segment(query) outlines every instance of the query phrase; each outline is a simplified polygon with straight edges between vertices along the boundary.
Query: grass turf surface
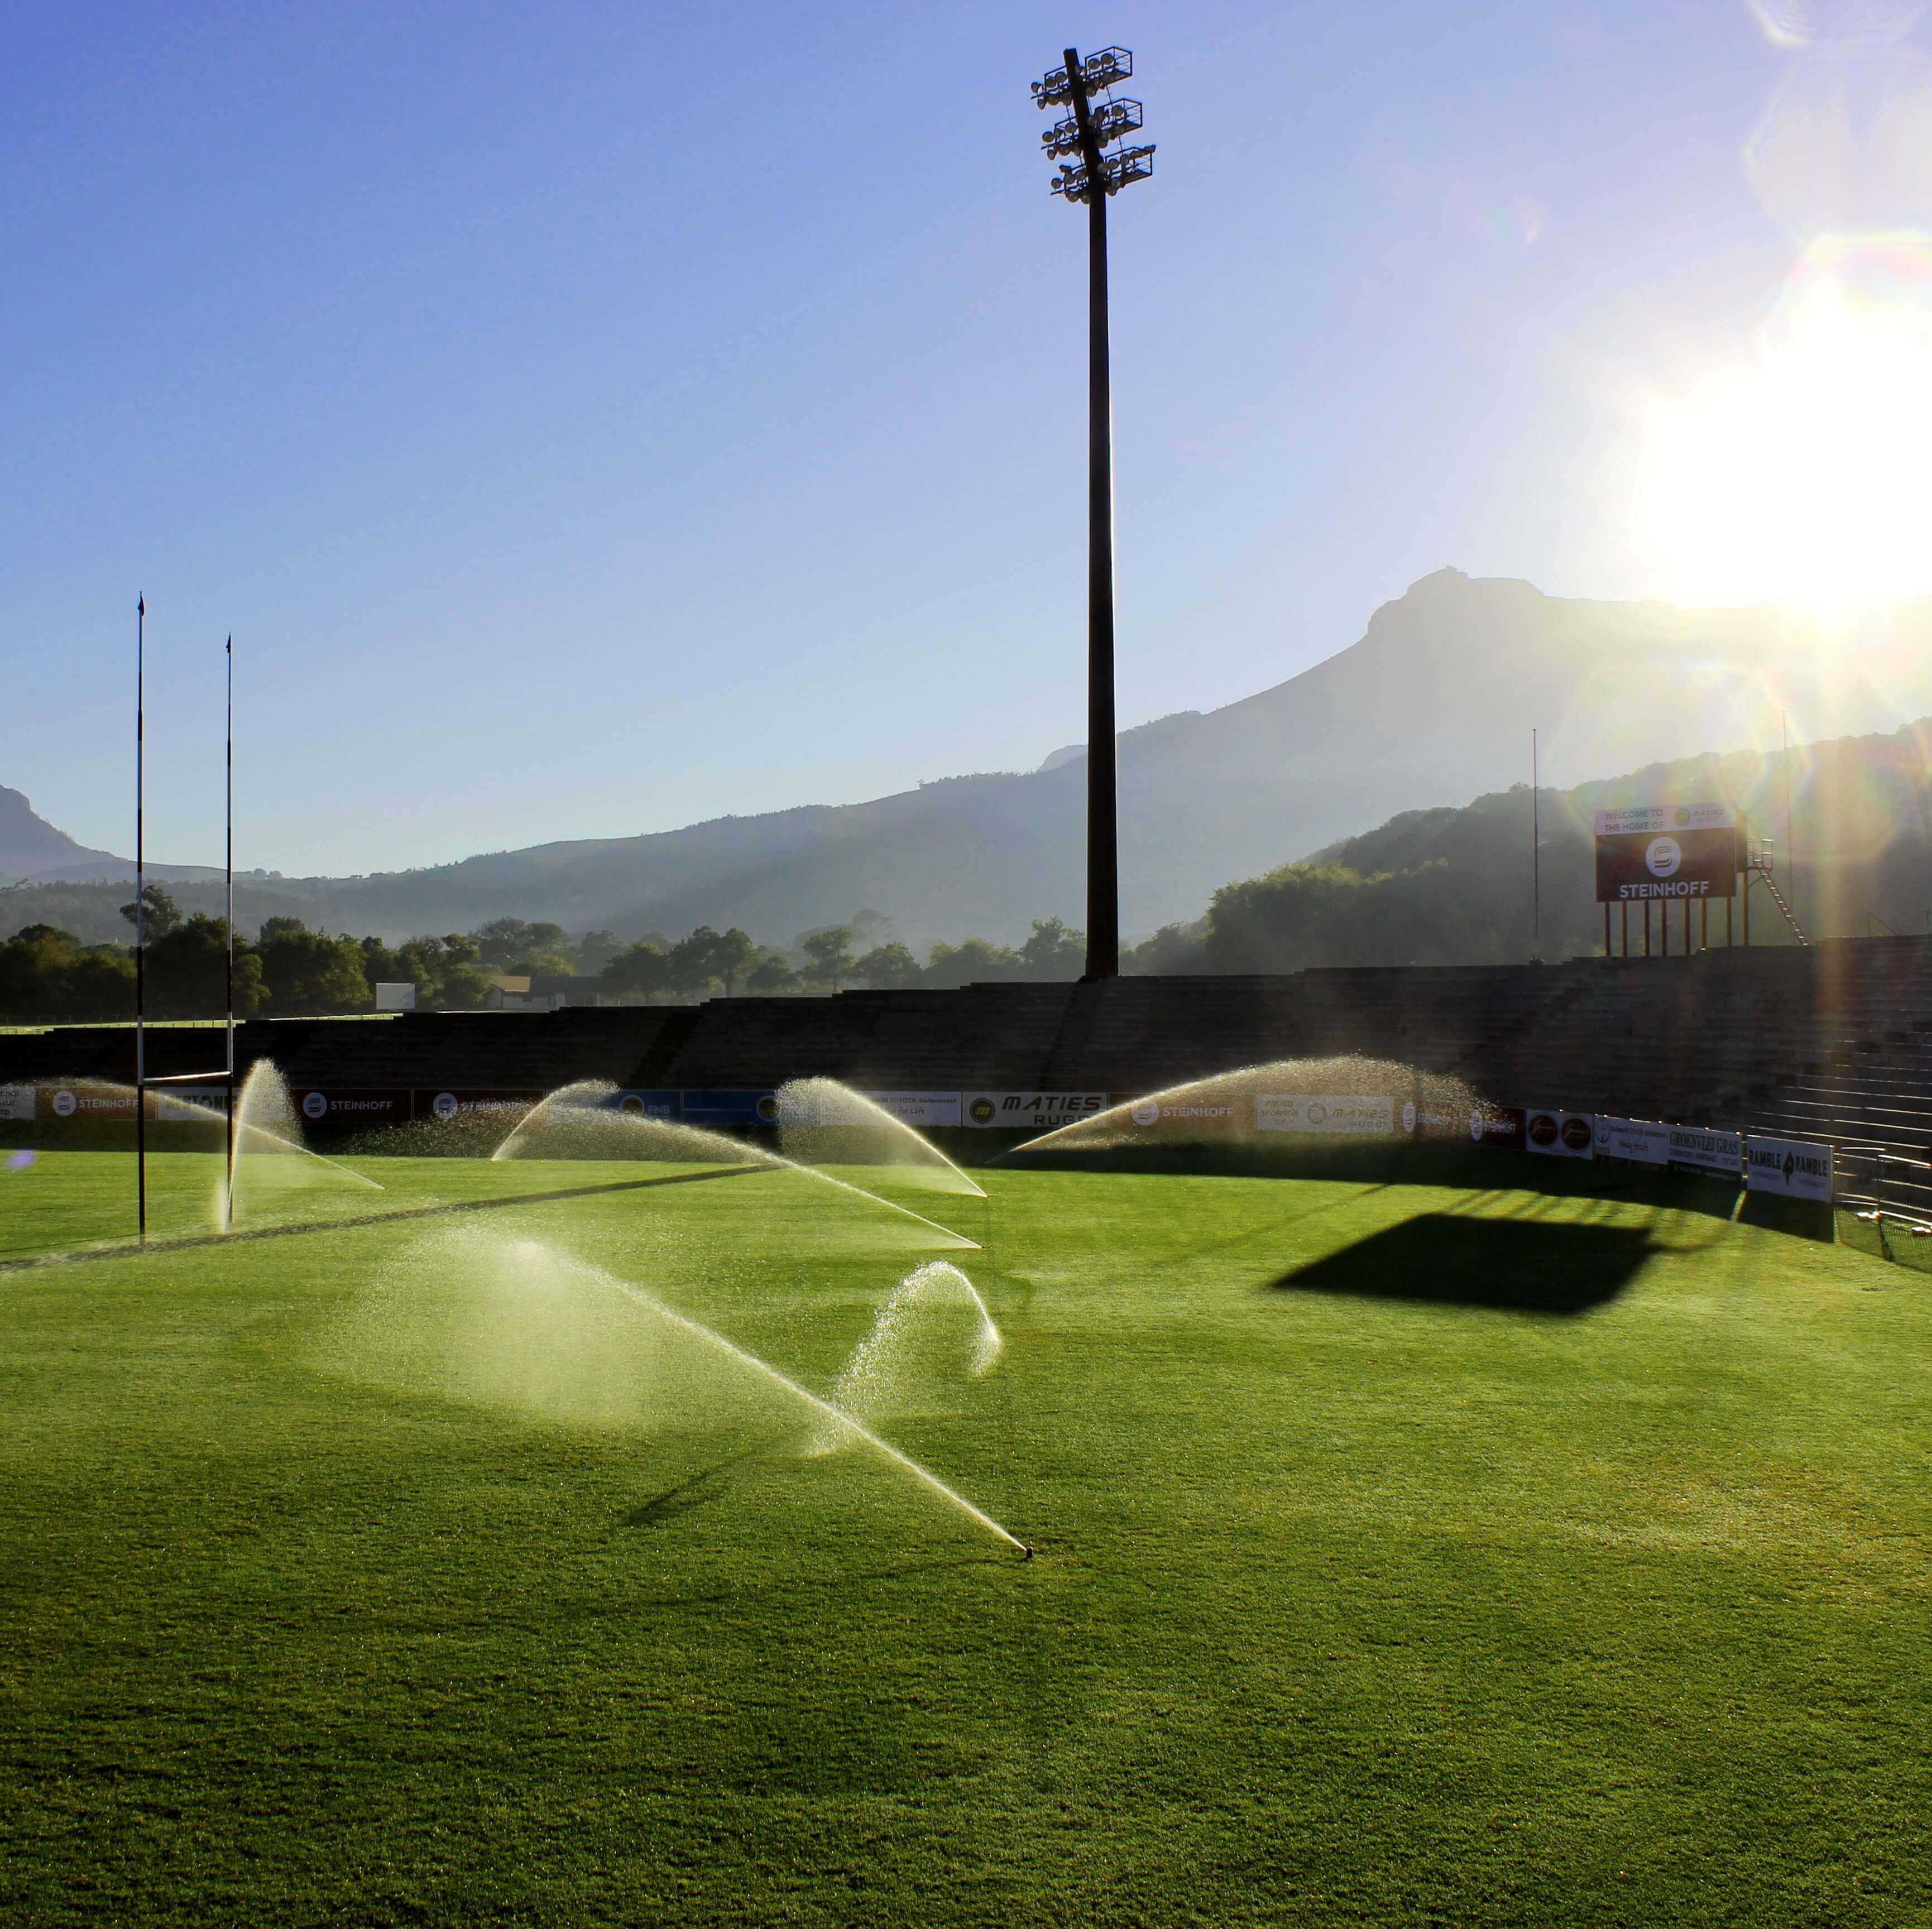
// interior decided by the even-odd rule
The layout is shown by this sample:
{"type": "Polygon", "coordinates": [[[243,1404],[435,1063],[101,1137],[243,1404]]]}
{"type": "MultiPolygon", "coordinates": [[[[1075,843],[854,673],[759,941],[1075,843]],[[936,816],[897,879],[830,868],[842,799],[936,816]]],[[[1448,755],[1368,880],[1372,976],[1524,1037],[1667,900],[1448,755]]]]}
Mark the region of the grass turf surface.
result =
{"type": "MultiPolygon", "coordinates": [[[[882,1430],[1040,1548],[1026,1564],[870,1454],[801,1459],[790,1438],[724,1412],[666,1430],[578,1426],[326,1371],[336,1323],[406,1257],[444,1264],[435,1226],[375,1226],[5,1276],[0,1294],[0,1906],[31,1922],[848,1922],[1899,1923],[1932,1920],[1925,1406],[1930,1306],[1920,1278],[1856,1253],[1646,1204],[1335,1182],[995,1172],[991,1202],[907,1198],[986,1244],[958,1253],[1006,1334],[994,1372],[882,1430]]],[[[538,1241],[640,1282],[823,1394],[918,1247],[902,1221],[777,1174],[480,1214],[478,1236],[538,1241]]],[[[610,1168],[420,1160],[386,1195],[451,1198],[594,1181],[610,1168]]],[[[123,1161],[79,1154],[0,1180],[0,1212],[44,1184],[40,1237],[123,1161]]]]}

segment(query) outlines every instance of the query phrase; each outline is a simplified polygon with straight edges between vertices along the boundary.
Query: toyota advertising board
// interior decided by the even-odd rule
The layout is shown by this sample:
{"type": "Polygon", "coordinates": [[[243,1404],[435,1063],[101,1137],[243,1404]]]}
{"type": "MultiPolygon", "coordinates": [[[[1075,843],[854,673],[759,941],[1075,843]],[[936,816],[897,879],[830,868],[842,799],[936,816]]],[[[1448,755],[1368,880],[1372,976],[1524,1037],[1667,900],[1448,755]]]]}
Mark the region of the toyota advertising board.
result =
{"type": "MultiPolygon", "coordinates": [[[[448,1123],[463,1119],[486,1118],[512,1124],[520,1120],[548,1095],[541,1090],[417,1090],[413,1094],[412,1114],[417,1120],[448,1123]]],[[[329,1094],[331,1100],[344,1095],[329,1094]]],[[[400,1116],[411,1116],[407,1108],[400,1116]]]]}
{"type": "Polygon", "coordinates": [[[31,1084],[0,1084],[0,1120],[32,1122],[36,1116],[36,1088],[31,1084]]]}
{"type": "Polygon", "coordinates": [[[1736,810],[1728,805],[1703,804],[1600,810],[1595,813],[1596,902],[1604,904],[1732,897],[1743,860],[1736,810]]]}
{"type": "Polygon", "coordinates": [[[1747,1190],[1828,1203],[1833,1196],[1834,1148],[1828,1144],[1751,1136],[1746,1139],[1745,1181],[1747,1190]]]}
{"type": "Polygon", "coordinates": [[[1593,1157],[1595,1136],[1594,1115],[1576,1114],[1547,1108],[1526,1108],[1524,1132],[1528,1150],[1546,1156],[1588,1160],[1593,1157]]]}

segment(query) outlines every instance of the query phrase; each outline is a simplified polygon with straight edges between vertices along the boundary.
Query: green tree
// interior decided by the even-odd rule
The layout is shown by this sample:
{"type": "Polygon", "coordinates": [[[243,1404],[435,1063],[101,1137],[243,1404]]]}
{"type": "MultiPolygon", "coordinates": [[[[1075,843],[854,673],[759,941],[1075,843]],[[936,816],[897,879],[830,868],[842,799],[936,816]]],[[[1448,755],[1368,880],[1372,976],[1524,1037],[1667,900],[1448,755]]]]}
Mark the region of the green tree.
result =
{"type": "Polygon", "coordinates": [[[994,945],[982,939],[970,937],[956,946],[938,942],[930,948],[926,982],[939,988],[957,988],[974,982],[1011,981],[1021,976],[1023,969],[1018,954],[1007,946],[994,945]]]}
{"type": "Polygon", "coordinates": [[[670,990],[670,970],[665,952],[657,944],[640,940],[620,951],[599,973],[599,983],[606,994],[620,998],[649,1001],[670,990]]]}
{"type": "Polygon", "coordinates": [[[759,948],[746,932],[735,926],[717,937],[712,948],[712,965],[714,975],[723,980],[727,997],[736,995],[736,981],[754,967],[760,956],[759,948]]]}
{"type": "MultiPolygon", "coordinates": [[[[148,1009],[153,1016],[169,1018],[212,1017],[225,1010],[228,972],[226,920],[196,912],[148,944],[146,974],[148,1009]]],[[[260,960],[245,940],[237,939],[234,964],[235,1010],[238,1018],[256,1016],[262,1008],[264,992],[260,960]]]]}
{"type": "Polygon", "coordinates": [[[805,934],[800,944],[806,963],[802,975],[808,984],[823,985],[836,994],[842,980],[855,976],[856,962],[852,952],[853,932],[850,926],[839,926],[805,934]]]}
{"type": "Polygon", "coordinates": [[[257,949],[268,1012],[275,1016],[328,1016],[368,1010],[374,1003],[364,972],[362,950],[355,939],[310,931],[299,919],[280,916],[264,921],[257,949]]]}
{"type": "Polygon", "coordinates": [[[760,996],[777,995],[795,988],[797,976],[784,951],[774,947],[763,950],[746,975],[747,991],[760,996]]]}
{"type": "Polygon", "coordinates": [[[596,977],[623,947],[614,933],[605,928],[587,932],[574,947],[574,966],[575,974],[596,977]]]}
{"type": "Polygon", "coordinates": [[[1027,977],[1041,980],[1063,980],[1078,978],[1084,968],[1084,933],[1070,929],[1057,915],[1043,920],[1032,920],[1031,934],[1019,950],[1018,957],[1027,977]]]}
{"type": "Polygon", "coordinates": [[[676,992],[700,996],[709,991],[714,980],[722,975],[718,964],[721,934],[708,925],[701,925],[671,947],[668,960],[670,983],[676,992]]]}
{"type": "Polygon", "coordinates": [[[146,907],[146,938],[150,942],[165,936],[182,923],[183,914],[176,899],[158,884],[146,884],[137,899],[121,908],[121,916],[140,931],[141,905],[146,907]]]}
{"type": "Polygon", "coordinates": [[[912,952],[904,944],[893,943],[876,946],[855,960],[852,971],[874,989],[916,987],[923,981],[921,969],[912,952]]]}

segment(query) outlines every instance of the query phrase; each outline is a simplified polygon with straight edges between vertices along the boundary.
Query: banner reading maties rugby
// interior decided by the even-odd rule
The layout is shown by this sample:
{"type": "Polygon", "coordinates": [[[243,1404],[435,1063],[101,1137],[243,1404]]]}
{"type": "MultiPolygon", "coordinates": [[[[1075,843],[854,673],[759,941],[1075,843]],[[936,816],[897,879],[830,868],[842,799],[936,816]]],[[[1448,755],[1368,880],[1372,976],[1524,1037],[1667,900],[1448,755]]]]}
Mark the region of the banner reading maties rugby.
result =
{"type": "Polygon", "coordinates": [[[1635,807],[1595,812],[1596,901],[1600,903],[1732,897],[1742,862],[1735,809],[1724,804],[1635,807]]]}

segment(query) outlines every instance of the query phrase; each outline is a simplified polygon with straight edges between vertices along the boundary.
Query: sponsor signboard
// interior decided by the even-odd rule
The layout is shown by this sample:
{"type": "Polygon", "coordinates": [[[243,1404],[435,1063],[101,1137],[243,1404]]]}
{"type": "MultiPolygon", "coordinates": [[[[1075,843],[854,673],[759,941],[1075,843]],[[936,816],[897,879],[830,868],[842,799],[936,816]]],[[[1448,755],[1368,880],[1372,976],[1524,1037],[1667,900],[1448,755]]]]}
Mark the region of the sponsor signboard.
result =
{"type": "Polygon", "coordinates": [[[682,1091],[674,1089],[650,1089],[647,1090],[622,1090],[614,1094],[608,1102],[612,1107],[629,1115],[676,1123],[682,1118],[682,1091]]]}
{"type": "Polygon", "coordinates": [[[1670,1164],[1736,1178],[1741,1172],[1743,1142],[1738,1134],[1682,1126],[1668,1127],[1667,1155],[1670,1164]]]}
{"type": "Polygon", "coordinates": [[[1670,1127],[1660,1123],[1598,1115],[1594,1119],[1594,1156],[1660,1166],[1669,1163],[1670,1127]]]}
{"type": "Polygon", "coordinates": [[[1601,903],[1730,897],[1734,894],[1742,856],[1734,808],[1726,805],[1705,804],[1598,811],[1595,814],[1596,901],[1601,903]]]}
{"type": "Polygon", "coordinates": [[[1829,1144],[1751,1136],[1746,1139],[1745,1183],[1748,1190],[1829,1203],[1833,1194],[1834,1148],[1829,1144]]]}
{"type": "MultiPolygon", "coordinates": [[[[520,1118],[548,1095],[541,1090],[467,1090],[418,1089],[414,1093],[412,1108],[405,1109],[399,1116],[422,1120],[446,1122],[470,1118],[488,1118],[508,1121],[520,1118]]],[[[332,1094],[328,1116],[335,1118],[334,1100],[338,1095],[332,1094]]],[[[399,1096],[394,1094],[345,1094],[360,1097],[399,1096]]]]}
{"type": "Polygon", "coordinates": [[[0,1121],[32,1121],[36,1116],[36,1089],[32,1084],[0,1084],[0,1121]]]}
{"type": "Polygon", "coordinates": [[[1194,1094],[1182,1100],[1168,1100],[1151,1096],[1134,1102],[1128,1108],[1128,1118],[1135,1126],[1145,1129],[1166,1125],[1184,1128],[1208,1126],[1232,1130],[1240,1109],[1234,1094],[1194,1094]]]}
{"type": "Polygon", "coordinates": [[[44,1085],[39,1088],[38,1114],[41,1119],[104,1119],[132,1122],[135,1116],[135,1095],[130,1088],[81,1086],[44,1085]]]}
{"type": "Polygon", "coordinates": [[[1378,1096],[1262,1094],[1255,1097],[1255,1126],[1257,1131],[1393,1135],[1396,1129],[1395,1102],[1391,1096],[1378,1096]]]}
{"type": "Polygon", "coordinates": [[[416,1010],[417,987],[413,982],[379,982],[374,986],[375,1008],[377,1012],[404,1012],[416,1010]]]}
{"type": "Polygon", "coordinates": [[[153,1115],[158,1123],[181,1123],[206,1120],[211,1114],[218,1118],[226,1116],[227,1091],[224,1084],[178,1086],[159,1088],[153,1092],[153,1115]]]}
{"type": "Polygon", "coordinates": [[[916,1128],[953,1128],[961,1124],[961,1094],[956,1091],[874,1091],[866,1092],[863,1096],[902,1122],[916,1128]]]}
{"type": "Polygon", "coordinates": [[[1522,1150],[1525,1142],[1525,1113],[1521,1108],[1482,1106],[1472,1108],[1468,1116],[1468,1133],[1472,1143],[1490,1149],[1522,1150]]]}
{"type": "MultiPolygon", "coordinates": [[[[1424,1138],[1457,1138],[1462,1136],[1464,1121],[1453,1111],[1430,1109],[1426,1102],[1416,1114],[1414,1129],[1424,1138]]],[[[1404,1108],[1406,1118],[1410,1108],[1406,1105],[1404,1108]]]]}
{"type": "Polygon", "coordinates": [[[1108,1108],[1108,1095],[1104,1093],[1046,1092],[1036,1090],[1030,1091],[982,1091],[961,1094],[961,1124],[967,1126],[1045,1132],[1096,1117],[1108,1108]]]}
{"type": "Polygon", "coordinates": [[[412,1115],[412,1093],[407,1089],[350,1088],[302,1088],[292,1092],[291,1097],[300,1119],[308,1124],[395,1124],[407,1122],[412,1115]]]}
{"type": "Polygon", "coordinates": [[[776,1124],[779,1116],[777,1092],[770,1088],[688,1090],[681,1094],[683,1122],[697,1126],[729,1130],[741,1130],[776,1124]]]}
{"type": "Polygon", "coordinates": [[[1595,1135],[1594,1115],[1569,1113],[1547,1108],[1527,1108],[1524,1114],[1524,1135],[1528,1150],[1548,1156],[1588,1160],[1593,1157],[1595,1135]]]}

